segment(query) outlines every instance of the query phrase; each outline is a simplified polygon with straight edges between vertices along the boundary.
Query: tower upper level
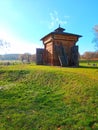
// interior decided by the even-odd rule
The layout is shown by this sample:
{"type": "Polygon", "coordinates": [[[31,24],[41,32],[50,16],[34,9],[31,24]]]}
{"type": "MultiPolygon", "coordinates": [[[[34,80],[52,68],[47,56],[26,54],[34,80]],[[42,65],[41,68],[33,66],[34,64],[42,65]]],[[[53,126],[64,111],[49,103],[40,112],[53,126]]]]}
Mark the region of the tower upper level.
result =
{"type": "Polygon", "coordinates": [[[52,32],[46,35],[42,38],[40,39],[44,42],[42,43],[45,44],[51,41],[52,40],[56,40],[57,39],[58,40],[71,41],[77,42],[80,37],[83,37],[80,35],[71,33],[65,32],[65,29],[60,27],[60,24],[59,27],[52,32]]]}

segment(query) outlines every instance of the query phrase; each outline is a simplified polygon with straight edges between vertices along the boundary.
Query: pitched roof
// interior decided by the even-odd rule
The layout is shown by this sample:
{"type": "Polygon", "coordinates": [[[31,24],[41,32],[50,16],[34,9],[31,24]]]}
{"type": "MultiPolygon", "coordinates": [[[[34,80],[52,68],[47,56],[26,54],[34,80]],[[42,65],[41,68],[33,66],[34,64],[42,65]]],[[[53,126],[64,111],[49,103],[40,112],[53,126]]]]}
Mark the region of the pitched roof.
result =
{"type": "Polygon", "coordinates": [[[71,33],[65,32],[64,31],[65,29],[60,27],[60,26],[52,32],[46,35],[42,38],[40,39],[42,40],[48,36],[52,34],[58,34],[67,35],[71,35],[79,37],[83,37],[80,35],[71,33]]]}

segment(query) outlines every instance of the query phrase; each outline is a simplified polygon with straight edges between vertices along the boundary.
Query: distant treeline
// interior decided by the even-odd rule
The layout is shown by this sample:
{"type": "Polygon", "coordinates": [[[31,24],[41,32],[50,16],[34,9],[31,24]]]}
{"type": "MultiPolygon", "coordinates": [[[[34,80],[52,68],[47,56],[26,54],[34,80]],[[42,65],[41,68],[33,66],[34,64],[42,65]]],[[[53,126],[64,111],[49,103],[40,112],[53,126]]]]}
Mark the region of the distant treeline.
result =
{"type": "Polygon", "coordinates": [[[3,54],[5,55],[0,55],[0,60],[19,60],[19,54],[3,54]]]}
{"type": "MultiPolygon", "coordinates": [[[[23,54],[8,54],[0,55],[0,60],[19,60],[23,62],[36,62],[36,54],[33,54],[25,53],[23,54]]],[[[79,55],[81,61],[82,60],[84,59],[85,60],[98,60],[98,52],[86,52],[82,55],[79,55]]]]}
{"type": "Polygon", "coordinates": [[[19,60],[23,62],[25,61],[26,62],[35,62],[36,60],[36,55],[34,54],[25,53],[23,54],[8,54],[0,55],[0,60],[19,60]]]}

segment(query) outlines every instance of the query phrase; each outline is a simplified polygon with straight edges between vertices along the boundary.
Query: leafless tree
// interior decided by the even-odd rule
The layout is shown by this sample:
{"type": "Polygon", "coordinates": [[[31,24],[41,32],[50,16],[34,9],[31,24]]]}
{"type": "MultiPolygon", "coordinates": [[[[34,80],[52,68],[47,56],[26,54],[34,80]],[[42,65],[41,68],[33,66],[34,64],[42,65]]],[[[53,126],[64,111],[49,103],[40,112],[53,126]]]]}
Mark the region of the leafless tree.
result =
{"type": "Polygon", "coordinates": [[[90,60],[94,59],[98,59],[98,52],[85,52],[84,54],[79,57],[82,59],[90,60]]]}
{"type": "Polygon", "coordinates": [[[25,54],[20,54],[19,58],[23,63],[27,62],[25,63],[35,62],[36,58],[36,55],[34,54],[32,55],[28,53],[23,53],[25,54]]]}
{"type": "Polygon", "coordinates": [[[0,48],[8,48],[10,45],[10,43],[4,40],[0,39],[0,48]]]}

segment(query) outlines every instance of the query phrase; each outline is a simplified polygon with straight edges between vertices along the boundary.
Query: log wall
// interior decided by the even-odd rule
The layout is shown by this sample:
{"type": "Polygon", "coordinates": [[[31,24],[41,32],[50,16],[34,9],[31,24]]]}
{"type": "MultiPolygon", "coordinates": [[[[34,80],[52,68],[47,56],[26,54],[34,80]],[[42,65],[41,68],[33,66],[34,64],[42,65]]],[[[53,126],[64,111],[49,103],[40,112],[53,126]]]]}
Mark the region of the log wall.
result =
{"type": "Polygon", "coordinates": [[[64,47],[66,54],[68,58],[69,65],[70,65],[71,57],[71,49],[74,45],[75,47],[76,42],[78,41],[78,37],[76,36],[70,35],[72,36],[68,35],[58,34],[56,36],[56,34],[54,35],[50,35],[44,38],[46,39],[43,40],[45,51],[44,56],[44,60],[46,64],[51,65],[60,65],[60,63],[57,55],[55,51],[55,45],[59,45],[57,46],[62,45],[64,47]]]}

